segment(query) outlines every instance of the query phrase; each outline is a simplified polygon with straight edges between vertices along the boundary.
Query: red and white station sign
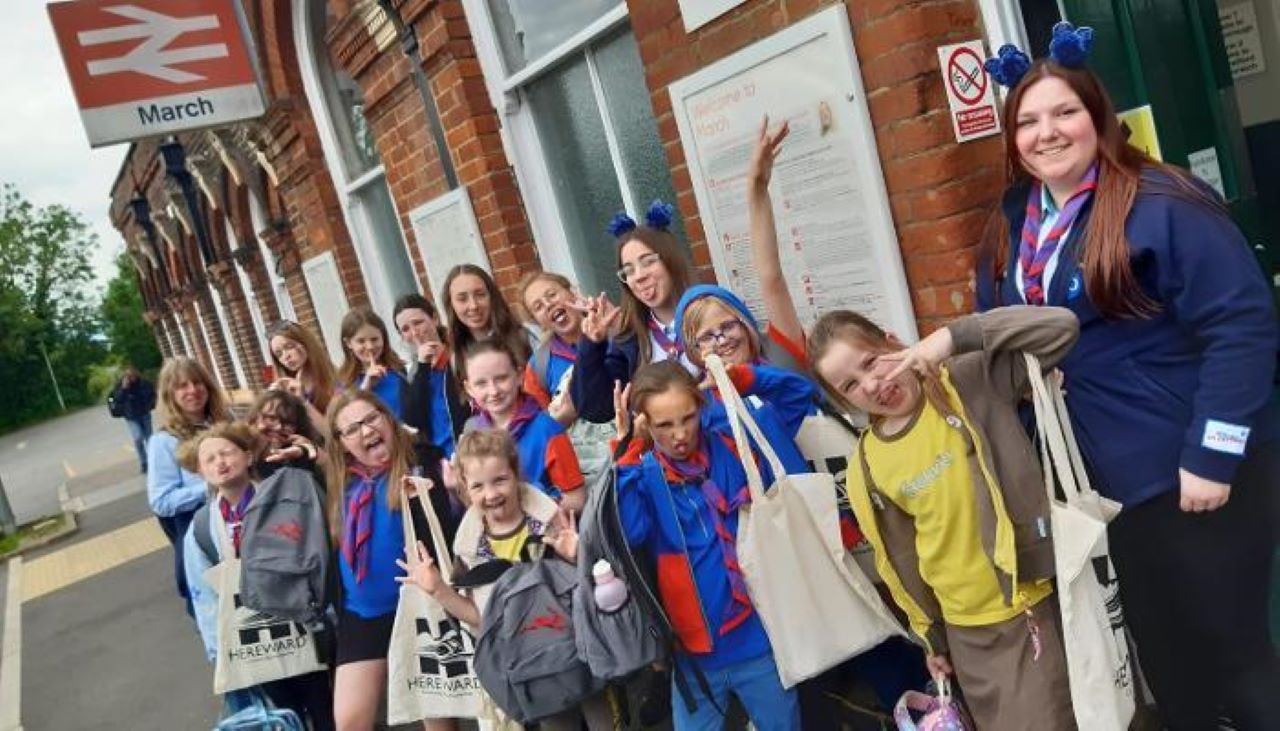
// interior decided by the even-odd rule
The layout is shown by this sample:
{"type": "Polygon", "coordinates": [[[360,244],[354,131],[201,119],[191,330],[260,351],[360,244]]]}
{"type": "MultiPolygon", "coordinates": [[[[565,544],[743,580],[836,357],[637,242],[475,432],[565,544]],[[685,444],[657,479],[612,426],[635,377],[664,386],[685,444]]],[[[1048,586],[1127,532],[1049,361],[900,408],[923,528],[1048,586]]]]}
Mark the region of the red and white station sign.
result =
{"type": "Polygon", "coordinates": [[[76,0],[49,4],[48,10],[91,146],[95,147],[190,129],[218,125],[260,116],[266,109],[247,31],[236,0],[76,0]]]}
{"type": "Polygon", "coordinates": [[[983,67],[984,50],[982,41],[973,41],[938,48],[939,61],[949,102],[953,127],[957,141],[962,142],[999,133],[1001,129],[994,85],[983,67]]]}

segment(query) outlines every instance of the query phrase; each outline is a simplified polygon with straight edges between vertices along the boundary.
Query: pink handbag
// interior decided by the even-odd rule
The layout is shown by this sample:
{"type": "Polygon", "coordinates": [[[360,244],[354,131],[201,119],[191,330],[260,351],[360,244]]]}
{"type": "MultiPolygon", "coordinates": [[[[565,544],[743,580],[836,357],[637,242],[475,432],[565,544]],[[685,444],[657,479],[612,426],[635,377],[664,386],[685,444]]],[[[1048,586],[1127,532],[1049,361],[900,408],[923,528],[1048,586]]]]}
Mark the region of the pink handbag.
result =
{"type": "Polygon", "coordinates": [[[894,719],[899,731],[973,731],[973,727],[959,701],[951,697],[949,681],[943,677],[938,683],[938,696],[933,696],[914,690],[905,692],[894,708],[894,719]],[[918,722],[912,719],[912,711],[922,714],[918,722]]]}

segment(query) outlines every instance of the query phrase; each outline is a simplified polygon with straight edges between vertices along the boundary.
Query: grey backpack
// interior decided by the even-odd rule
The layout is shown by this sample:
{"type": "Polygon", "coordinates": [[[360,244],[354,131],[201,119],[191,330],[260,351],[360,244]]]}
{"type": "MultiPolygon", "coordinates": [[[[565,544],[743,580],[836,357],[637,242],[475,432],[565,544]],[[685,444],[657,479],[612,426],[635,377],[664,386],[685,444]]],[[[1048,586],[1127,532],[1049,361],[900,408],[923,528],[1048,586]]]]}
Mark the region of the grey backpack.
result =
{"type": "Polygon", "coordinates": [[[315,476],[309,470],[288,467],[280,469],[258,486],[258,494],[248,507],[243,521],[241,595],[244,606],[279,617],[306,623],[316,622],[323,616],[326,602],[327,575],[330,569],[330,546],[323,499],[315,476]]]}
{"type": "Polygon", "coordinates": [[[474,657],[474,669],[482,685],[502,711],[519,723],[529,723],[573,708],[603,688],[603,682],[593,677],[589,668],[578,656],[573,619],[574,594],[578,583],[577,567],[558,559],[546,558],[516,564],[506,570],[493,586],[484,615],[474,657]]]}
{"type": "Polygon", "coordinates": [[[661,660],[671,644],[671,630],[660,604],[627,544],[618,512],[615,487],[616,471],[611,463],[590,490],[578,524],[578,582],[573,605],[573,619],[579,656],[587,663],[593,675],[607,681],[622,679],[661,660]],[[613,612],[605,612],[595,604],[592,568],[601,558],[609,563],[614,573],[627,587],[628,597],[624,604],[613,612]]]}

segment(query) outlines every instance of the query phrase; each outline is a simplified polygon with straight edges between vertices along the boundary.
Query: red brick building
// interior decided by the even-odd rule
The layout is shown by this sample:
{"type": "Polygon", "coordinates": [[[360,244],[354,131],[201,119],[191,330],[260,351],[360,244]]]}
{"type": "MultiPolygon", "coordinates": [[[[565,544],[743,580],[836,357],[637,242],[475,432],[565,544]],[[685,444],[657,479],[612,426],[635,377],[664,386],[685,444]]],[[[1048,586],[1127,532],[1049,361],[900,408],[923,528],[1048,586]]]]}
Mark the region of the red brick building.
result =
{"type": "Polygon", "coordinates": [[[509,296],[522,274],[539,266],[567,274],[587,291],[616,288],[613,247],[603,229],[611,214],[624,207],[636,215],[655,197],[675,201],[692,260],[704,280],[715,281],[713,259],[669,85],[834,5],[848,16],[876,149],[861,151],[879,165],[915,321],[925,330],[972,307],[971,254],[1004,172],[999,136],[957,145],[954,139],[936,51],[939,45],[976,39],[997,43],[1025,32],[1010,3],[994,0],[728,0],[701,3],[657,0],[242,0],[258,53],[269,103],[267,115],[251,122],[134,144],[113,187],[113,217],[136,261],[149,319],[164,354],[192,353],[214,367],[227,387],[258,387],[267,357],[263,333],[273,320],[290,317],[316,329],[336,355],[338,321],[348,307],[368,303],[387,317],[395,296],[414,289],[430,292],[454,262],[471,259],[489,268],[509,296]],[[729,5],[730,9],[689,32],[681,6],[729,5]]]}

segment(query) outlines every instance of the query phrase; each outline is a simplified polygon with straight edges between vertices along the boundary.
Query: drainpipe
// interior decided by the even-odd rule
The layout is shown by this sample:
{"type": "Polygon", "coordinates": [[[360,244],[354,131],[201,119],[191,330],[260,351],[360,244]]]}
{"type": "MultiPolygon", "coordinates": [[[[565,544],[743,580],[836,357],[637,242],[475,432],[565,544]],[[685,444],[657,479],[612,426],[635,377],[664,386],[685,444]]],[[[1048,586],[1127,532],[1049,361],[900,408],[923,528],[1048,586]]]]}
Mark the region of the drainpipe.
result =
{"type": "Polygon", "coordinates": [[[456,173],[445,138],[442,122],[423,67],[420,44],[412,27],[407,24],[391,0],[377,0],[378,5],[385,13],[395,29],[402,49],[410,64],[411,76],[424,104],[430,132],[434,142],[447,186],[451,190],[456,189],[459,185],[456,173]]]}

